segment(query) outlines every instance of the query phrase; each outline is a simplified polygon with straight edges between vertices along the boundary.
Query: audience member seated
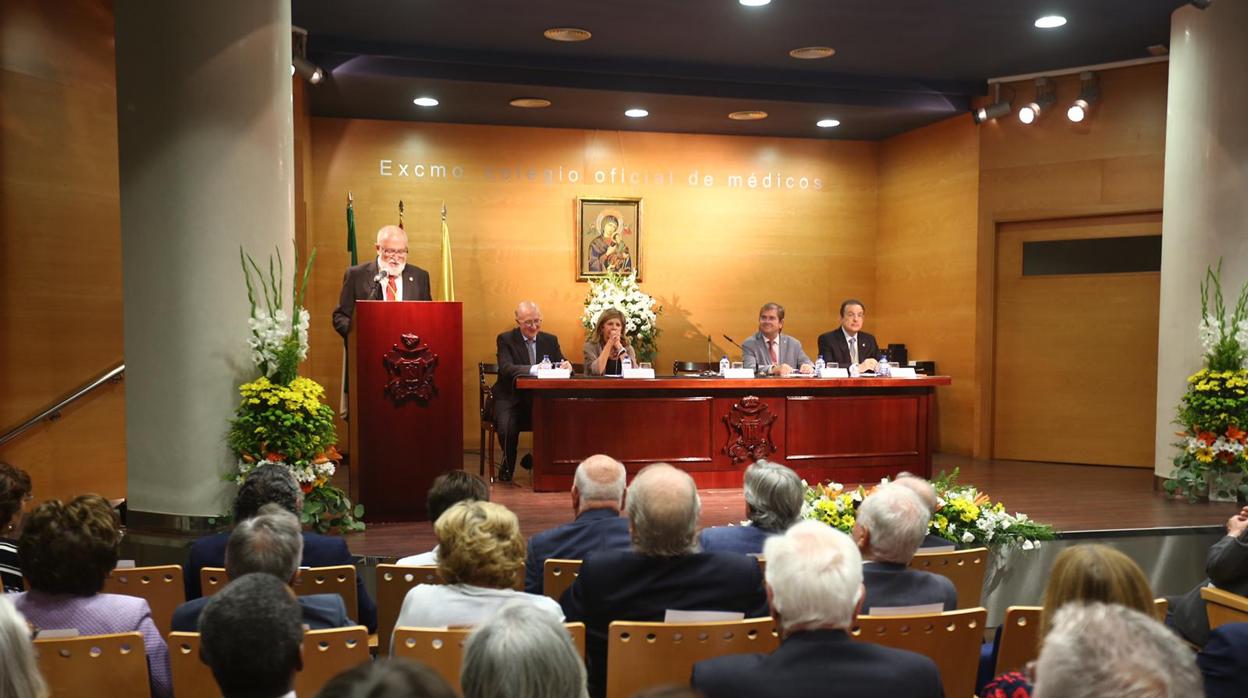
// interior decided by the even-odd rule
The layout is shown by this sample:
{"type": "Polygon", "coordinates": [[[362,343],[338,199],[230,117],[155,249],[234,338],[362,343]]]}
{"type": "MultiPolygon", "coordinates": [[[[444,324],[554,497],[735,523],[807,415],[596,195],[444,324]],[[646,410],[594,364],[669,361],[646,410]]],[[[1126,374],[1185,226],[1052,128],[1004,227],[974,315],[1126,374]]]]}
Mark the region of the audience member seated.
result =
{"type": "Polygon", "coordinates": [[[1198,666],[1203,676],[1205,691],[1205,698],[1242,698],[1248,695],[1248,623],[1229,623],[1212,630],[1208,641],[1196,658],[1198,666]]]}
{"type": "Polygon", "coordinates": [[[31,631],[26,620],[6,596],[0,594],[0,696],[7,698],[47,698],[48,690],[37,666],[34,647],[30,639],[31,631]]]}
{"type": "MultiPolygon", "coordinates": [[[[1146,614],[1155,614],[1155,601],[1147,579],[1138,565],[1129,557],[1117,550],[1101,544],[1085,544],[1069,548],[1060,553],[1054,563],[1044,592],[1038,637],[1044,638],[1052,625],[1054,614],[1065,605],[1074,602],[1100,602],[1121,605],[1146,614]]],[[[986,698],[1026,698],[1031,688],[1031,683],[1024,674],[1014,671],[996,677],[980,690],[980,695],[986,698]]],[[[1001,632],[998,628],[997,640],[986,646],[981,654],[980,678],[989,677],[996,663],[995,649],[1001,632]]]]}
{"type": "Polygon", "coordinates": [[[691,683],[709,698],[748,696],[752,698],[807,696],[858,698],[870,696],[904,696],[908,698],[941,697],[942,685],[937,665],[929,658],[910,652],[855,640],[848,633],[864,599],[862,559],[851,538],[821,523],[809,521],[795,524],[786,533],[769,538],[763,550],[767,561],[766,582],[772,617],[780,627],[781,644],[772,654],[738,654],[711,659],[694,664],[691,683]]]}
{"type": "Polygon", "coordinates": [[[876,608],[920,606],[940,604],[945,612],[957,609],[957,591],[951,580],[944,576],[907,567],[927,534],[931,514],[911,488],[893,483],[878,486],[860,505],[853,533],[864,560],[863,573],[866,594],[863,612],[873,614],[876,608]]]}
{"type": "MultiPolygon", "coordinates": [[[[445,511],[460,501],[489,501],[489,485],[480,477],[462,470],[453,470],[439,475],[433,482],[426,496],[428,520],[436,522],[445,511]]],[[[438,547],[436,545],[432,550],[398,559],[396,564],[410,566],[428,566],[437,564],[438,547]]]]}
{"type": "Polygon", "coordinates": [[[434,524],[439,546],[438,570],[446,584],[421,584],[412,588],[405,597],[395,627],[449,627],[478,625],[508,601],[518,600],[534,605],[557,621],[563,621],[563,613],[558,604],[550,598],[515,590],[524,565],[525,545],[515,514],[502,505],[478,501],[465,501],[453,505],[434,524]]]}
{"type": "Polygon", "coordinates": [[[0,593],[19,592],[24,589],[17,549],[17,539],[20,534],[21,520],[32,497],[32,487],[29,475],[24,470],[0,461],[0,583],[4,587],[0,593]]]}
{"type": "Polygon", "coordinates": [[[800,477],[786,466],[761,459],[747,468],[744,477],[744,497],[749,525],[716,527],[703,530],[700,535],[701,549],[706,552],[731,552],[756,555],[761,554],[764,542],[769,536],[781,533],[800,519],[805,490],[800,477]]]}
{"type": "Polygon", "coordinates": [[[122,535],[117,516],[107,500],[95,494],[85,494],[65,504],[58,500],[49,500],[36,507],[27,519],[19,541],[19,559],[31,591],[11,595],[14,604],[30,623],[41,629],[76,629],[80,635],[110,634],[137,631],[143,635],[153,696],[160,698],[171,695],[171,685],[166,644],[153,621],[148,602],[140,597],[100,593],[105,580],[116,564],[122,535]]]}
{"type": "Polygon", "coordinates": [[[1210,633],[1205,602],[1200,595],[1200,588],[1210,586],[1243,596],[1248,594],[1248,507],[1244,507],[1240,512],[1228,520],[1226,526],[1227,534],[1210,548],[1206,562],[1207,579],[1184,595],[1172,598],[1167,623],[1194,645],[1203,646],[1207,641],[1210,633]]]}
{"type": "Polygon", "coordinates": [[[546,559],[570,559],[583,560],[599,550],[628,549],[631,543],[628,531],[628,520],[620,516],[626,488],[626,471],[622,464],[609,456],[598,454],[588,458],[577,466],[571,491],[572,506],[575,513],[575,521],[536,534],[530,539],[525,565],[525,590],[538,595],[543,593],[543,567],[546,559]]]}
{"type": "Polygon", "coordinates": [[[1033,694],[1036,698],[1194,698],[1204,695],[1193,652],[1175,635],[1151,615],[1118,604],[1094,603],[1069,603],[1054,614],[1051,631],[1046,635],[1035,668],[1035,686],[1033,694]]]}
{"type": "Polygon", "coordinates": [[[531,605],[511,601],[472,632],[465,646],[460,682],[464,698],[582,698],[586,696],[586,671],[571,637],[563,625],[531,605]]]}
{"type": "MultiPolygon", "coordinates": [[[[233,512],[235,524],[256,515],[262,505],[276,503],[297,517],[303,504],[302,490],[287,467],[279,465],[267,464],[256,467],[248,474],[235,498],[233,512]]],[[[184,570],[187,600],[201,597],[200,572],[203,567],[224,567],[225,551],[229,538],[229,532],[222,532],[198,539],[191,547],[188,563],[184,570]]],[[[344,539],[311,532],[303,532],[303,551],[300,565],[306,567],[321,567],[354,564],[355,560],[344,539]]],[[[358,609],[348,609],[355,620],[375,633],[377,627],[376,608],[363,583],[362,575],[356,574],[358,609]]]]}
{"type": "MultiPolygon", "coordinates": [[[[929,481],[911,473],[904,471],[899,473],[895,481],[897,484],[907,487],[916,494],[927,509],[933,516],[940,508],[939,499],[935,489],[929,481]]],[[[935,533],[928,532],[920,546],[919,552],[924,552],[923,548],[940,548],[957,547],[954,542],[935,533]]]]}
{"type": "Polygon", "coordinates": [[[199,631],[201,635],[200,658],[210,669],[224,698],[289,698],[294,696],[293,687],[296,674],[303,669],[301,609],[289,587],[279,578],[265,573],[253,573],[235,579],[211,597],[199,618],[199,631]]]}
{"type": "Polygon", "coordinates": [[[605,691],[607,632],[611,621],[663,621],[667,610],[714,610],[743,613],[748,617],[766,616],[767,608],[760,569],[753,558],[737,554],[696,552],[696,529],[701,504],[691,475],[662,462],[642,468],[627,491],[626,506],[634,549],[625,551],[602,551],[584,561],[579,575],[560,600],[568,621],[583,621],[587,627],[587,657],[590,695],[603,696],[605,691]]]}
{"type": "Polygon", "coordinates": [[[436,672],[424,664],[400,658],[384,658],[361,664],[340,674],[323,686],[315,698],[458,698],[455,690],[436,672]]]}
{"type": "MultiPolygon", "coordinates": [[[[230,579],[237,579],[252,573],[268,573],[292,585],[299,574],[299,563],[302,553],[303,541],[299,519],[278,505],[267,504],[260,508],[258,515],[240,522],[231,532],[225,554],[225,569],[230,579]]],[[[337,594],[315,594],[298,597],[304,623],[311,629],[327,629],[353,625],[342,597],[337,594]]],[[[199,616],[209,599],[202,597],[182,604],[174,612],[171,625],[173,632],[196,632],[199,616]]]]}

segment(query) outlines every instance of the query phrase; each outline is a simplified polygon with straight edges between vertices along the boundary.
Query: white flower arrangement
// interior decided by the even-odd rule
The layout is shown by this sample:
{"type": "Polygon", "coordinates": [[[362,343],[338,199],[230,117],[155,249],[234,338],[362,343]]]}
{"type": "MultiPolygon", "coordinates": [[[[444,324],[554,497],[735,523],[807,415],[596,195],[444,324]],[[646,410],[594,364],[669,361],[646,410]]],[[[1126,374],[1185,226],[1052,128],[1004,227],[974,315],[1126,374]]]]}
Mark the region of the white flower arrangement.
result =
{"type": "Polygon", "coordinates": [[[655,299],[641,290],[634,275],[608,274],[590,282],[581,321],[588,334],[592,332],[603,311],[613,308],[620,310],[626,317],[625,334],[636,341],[634,347],[642,360],[652,360],[657,351],[657,340],[660,330],[657,326],[657,320],[662,309],[655,299]]]}
{"type": "Polygon", "coordinates": [[[300,464],[289,464],[282,461],[273,461],[267,459],[257,462],[239,461],[237,471],[233,479],[236,484],[241,486],[250,472],[261,465],[280,465],[288,468],[297,481],[305,491],[330,480],[336,472],[336,466],[332,460],[300,464]]]}

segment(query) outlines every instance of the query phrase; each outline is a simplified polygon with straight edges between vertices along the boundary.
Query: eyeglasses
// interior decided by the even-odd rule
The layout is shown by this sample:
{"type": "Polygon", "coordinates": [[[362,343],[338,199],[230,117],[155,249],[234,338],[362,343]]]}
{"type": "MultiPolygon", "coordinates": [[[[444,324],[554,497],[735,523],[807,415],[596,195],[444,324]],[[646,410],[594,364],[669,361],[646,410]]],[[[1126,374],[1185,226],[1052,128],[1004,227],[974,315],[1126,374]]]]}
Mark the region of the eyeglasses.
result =
{"type": "Polygon", "coordinates": [[[395,249],[387,248],[380,248],[379,251],[382,256],[398,256],[405,255],[409,252],[408,248],[395,249]]]}
{"type": "Polygon", "coordinates": [[[538,327],[542,326],[542,319],[537,319],[522,321],[518,321],[520,325],[531,328],[538,327]]]}

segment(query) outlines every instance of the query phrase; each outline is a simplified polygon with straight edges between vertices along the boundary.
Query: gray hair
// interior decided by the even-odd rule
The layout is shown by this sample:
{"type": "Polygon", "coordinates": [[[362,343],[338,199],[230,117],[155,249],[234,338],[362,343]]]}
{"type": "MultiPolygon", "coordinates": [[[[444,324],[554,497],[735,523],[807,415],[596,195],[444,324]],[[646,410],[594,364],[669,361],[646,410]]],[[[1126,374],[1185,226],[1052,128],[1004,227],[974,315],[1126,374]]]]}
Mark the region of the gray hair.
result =
{"type": "Polygon", "coordinates": [[[385,239],[393,237],[402,238],[405,242],[408,238],[406,231],[402,228],[396,225],[386,225],[379,229],[377,233],[376,244],[380,245],[385,239]]]}
{"type": "Polygon", "coordinates": [[[912,490],[929,510],[933,515],[938,507],[938,496],[934,486],[927,480],[917,475],[904,471],[898,474],[894,482],[912,490]]]}
{"type": "Polygon", "coordinates": [[[34,647],[30,639],[30,632],[26,620],[7,597],[0,595],[0,698],[45,698],[48,694],[47,686],[39,671],[36,661],[34,647]]]}
{"type": "Polygon", "coordinates": [[[225,565],[228,576],[232,579],[256,572],[271,574],[288,583],[293,580],[299,568],[303,550],[303,540],[299,519],[279,505],[270,503],[262,506],[257,515],[238,524],[230,535],[225,552],[225,565]]]}
{"type": "Polygon", "coordinates": [[[794,471],[783,465],[764,460],[759,460],[747,468],[744,477],[744,495],[749,520],[758,528],[774,532],[782,532],[797,521],[800,517],[804,496],[804,491],[801,479],[794,471]]]}
{"type": "Polygon", "coordinates": [[[1195,655],[1173,632],[1148,615],[1116,604],[1066,603],[1056,612],[1052,629],[1044,639],[1036,668],[1033,698],[1098,698],[1104,696],[1119,698],[1187,698],[1204,695],[1203,680],[1195,662],[1195,655]]]}
{"type": "Polygon", "coordinates": [[[587,698],[586,670],[566,628],[551,615],[528,602],[516,600],[506,604],[470,634],[465,646],[460,677],[464,698],[587,698]]]}
{"type": "Polygon", "coordinates": [[[763,553],[767,563],[765,577],[772,594],[771,601],[773,609],[786,633],[801,629],[821,627],[847,628],[852,624],[859,599],[862,593],[862,558],[852,539],[847,535],[820,522],[804,521],[791,526],[784,534],[769,537],[764,544],[763,553]]]}
{"type": "Polygon", "coordinates": [[[268,503],[275,503],[293,514],[298,515],[301,509],[303,497],[299,484],[288,466],[274,463],[266,463],[256,467],[248,473],[236,496],[234,503],[234,521],[239,522],[256,515],[261,507],[268,503]]]}
{"type": "Polygon", "coordinates": [[[633,545],[640,554],[659,557],[675,557],[692,553],[696,548],[697,523],[702,505],[694,482],[689,474],[666,463],[654,463],[639,471],[627,492],[626,514],[629,518],[633,545]]]}
{"type": "Polygon", "coordinates": [[[609,456],[598,454],[591,456],[580,463],[575,471],[574,484],[582,501],[605,502],[615,502],[618,509],[626,489],[626,472],[623,464],[609,456]]]}
{"type": "Polygon", "coordinates": [[[931,515],[916,493],[907,487],[892,482],[878,487],[861,503],[857,513],[857,523],[869,533],[868,542],[871,554],[876,560],[904,564],[908,564],[924,540],[929,527],[931,515]]]}

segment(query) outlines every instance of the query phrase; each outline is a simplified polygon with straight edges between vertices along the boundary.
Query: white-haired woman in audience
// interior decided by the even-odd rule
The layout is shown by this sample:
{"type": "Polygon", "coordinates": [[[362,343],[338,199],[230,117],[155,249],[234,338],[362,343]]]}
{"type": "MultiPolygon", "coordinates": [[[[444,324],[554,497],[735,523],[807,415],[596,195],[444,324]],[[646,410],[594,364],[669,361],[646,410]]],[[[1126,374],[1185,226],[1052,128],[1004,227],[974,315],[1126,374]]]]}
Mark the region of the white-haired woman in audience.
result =
{"type": "Polygon", "coordinates": [[[31,631],[25,619],[8,598],[0,594],[0,698],[46,698],[48,694],[47,687],[37,667],[34,649],[31,639],[31,631]]]}
{"type": "Polygon", "coordinates": [[[713,527],[702,531],[699,541],[703,552],[734,552],[757,555],[761,553],[765,541],[769,536],[782,533],[800,519],[804,490],[800,477],[786,466],[760,459],[747,468],[744,477],[744,497],[750,525],[713,527]]]}
{"type": "Polygon", "coordinates": [[[563,621],[563,613],[558,603],[548,597],[517,591],[522,579],[526,547],[515,514],[502,505],[479,501],[463,501],[454,505],[439,517],[434,526],[438,542],[438,570],[445,583],[441,585],[417,585],[406,594],[395,627],[438,627],[475,626],[490,616],[505,603],[516,600],[535,606],[558,622],[563,621]]]}
{"type": "Polygon", "coordinates": [[[461,687],[465,698],[583,698],[587,696],[585,667],[565,627],[547,614],[528,604],[511,602],[501,608],[470,635],[466,644],[460,679],[461,687]]]}

